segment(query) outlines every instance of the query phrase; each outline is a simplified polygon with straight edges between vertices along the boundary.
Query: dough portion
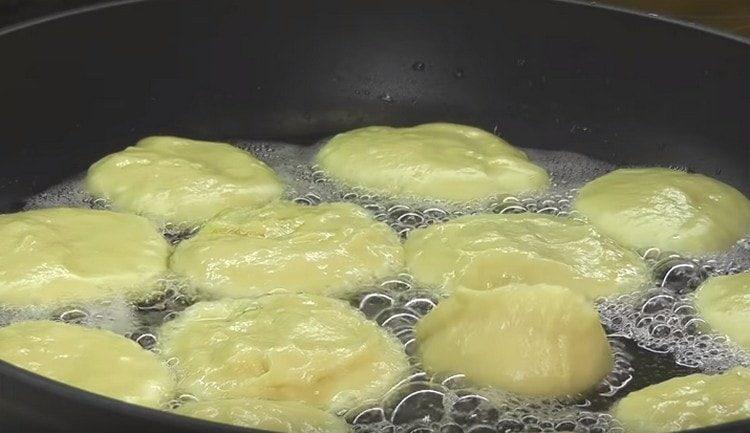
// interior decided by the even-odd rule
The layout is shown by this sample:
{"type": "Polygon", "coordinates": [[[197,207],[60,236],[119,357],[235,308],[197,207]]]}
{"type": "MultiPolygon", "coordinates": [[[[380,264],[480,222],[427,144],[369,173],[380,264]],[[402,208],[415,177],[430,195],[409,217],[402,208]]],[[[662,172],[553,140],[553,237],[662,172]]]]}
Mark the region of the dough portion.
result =
{"type": "Polygon", "coordinates": [[[730,339],[750,351],[750,272],[740,273],[740,274],[712,277],[702,284],[696,292],[695,305],[699,314],[705,319],[708,326],[716,331],[727,335],[730,339]]]}
{"type": "Polygon", "coordinates": [[[694,374],[665,381],[631,393],[617,403],[613,411],[614,416],[624,425],[626,433],[666,433],[711,426],[750,418],[750,369],[738,367],[719,375],[694,374]]]}
{"type": "Polygon", "coordinates": [[[720,251],[728,248],[743,236],[750,233],[750,202],[743,194],[732,187],[706,176],[662,168],[644,168],[640,169],[619,169],[590,182],[581,189],[574,205],[584,215],[603,233],[629,248],[642,249],[655,247],[668,251],[697,254],[720,251]]]}
{"type": "Polygon", "coordinates": [[[529,161],[525,153],[496,136],[480,129],[469,126],[445,123],[432,123],[404,128],[396,128],[381,126],[372,126],[338,134],[322,147],[316,157],[319,166],[335,179],[350,187],[358,187],[388,196],[418,198],[462,202],[504,194],[514,194],[546,189],[549,184],[549,176],[545,170],[529,161]]]}
{"type": "Polygon", "coordinates": [[[273,170],[247,152],[227,144],[193,140],[175,137],[157,136],[146,138],[122,151],[106,156],[91,166],[86,179],[86,186],[90,194],[110,200],[113,208],[142,215],[161,223],[169,223],[183,227],[196,226],[225,209],[237,207],[259,207],[282,196],[284,186],[273,170]]]}
{"type": "Polygon", "coordinates": [[[170,250],[168,243],[149,221],[139,216],[87,209],[54,208],[0,215],[0,249],[2,256],[0,263],[0,304],[13,307],[28,306],[49,306],[101,300],[119,296],[138,298],[151,292],[156,279],[166,272],[170,250]]]}
{"type": "Polygon", "coordinates": [[[290,202],[276,202],[260,209],[243,208],[223,213],[207,223],[196,236],[179,244],[171,260],[171,269],[189,278],[201,289],[215,297],[248,297],[274,292],[302,292],[333,296],[342,295],[400,271],[403,266],[403,249],[397,236],[386,224],[373,220],[362,207],[347,203],[325,203],[315,206],[300,205],[290,202]]]}
{"type": "Polygon", "coordinates": [[[325,297],[309,295],[279,294],[250,299],[225,300],[198,303],[188,308],[176,319],[163,325],[160,338],[162,353],[167,358],[176,357],[180,388],[203,399],[240,398],[257,398],[303,402],[332,412],[353,407],[371,398],[378,398],[402,378],[409,365],[401,344],[392,336],[342,301],[325,297]]]}
{"type": "Polygon", "coordinates": [[[482,291],[460,289],[450,298],[441,302],[417,324],[416,335],[425,368],[432,373],[462,373],[477,386],[495,388],[526,396],[543,397],[560,397],[582,393],[593,387],[612,370],[613,356],[596,310],[586,298],[563,287],[547,285],[532,285],[515,284],[495,289],[482,291]]]}
{"type": "Polygon", "coordinates": [[[50,321],[19,322],[0,328],[0,359],[11,364],[49,378],[87,391],[134,404],[156,408],[168,400],[174,388],[173,378],[168,368],[152,353],[141,348],[137,343],[109,331],[50,321]]]}
{"type": "Polygon", "coordinates": [[[182,415],[228,424],[277,432],[290,433],[346,433],[350,431],[348,426],[342,419],[323,411],[301,403],[284,401],[272,401],[256,399],[228,399],[186,403],[174,411],[182,415]]]}
{"type": "Polygon", "coordinates": [[[592,299],[635,290],[644,285],[649,279],[648,268],[640,256],[619,246],[596,231],[591,225],[571,219],[539,214],[474,215],[467,216],[411,232],[404,245],[407,267],[417,281],[438,291],[450,293],[460,287],[478,290],[485,290],[513,283],[537,284],[546,283],[567,287],[592,299]]]}

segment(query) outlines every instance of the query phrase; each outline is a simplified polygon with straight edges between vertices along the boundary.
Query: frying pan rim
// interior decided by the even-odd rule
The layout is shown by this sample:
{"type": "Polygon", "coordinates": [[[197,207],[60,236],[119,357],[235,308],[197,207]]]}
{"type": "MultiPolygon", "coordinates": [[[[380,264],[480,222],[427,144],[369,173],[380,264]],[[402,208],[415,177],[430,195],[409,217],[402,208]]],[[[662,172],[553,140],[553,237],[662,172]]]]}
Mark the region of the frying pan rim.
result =
{"type": "MultiPolygon", "coordinates": [[[[622,6],[602,4],[587,0],[541,0],[550,3],[560,3],[574,6],[598,9],[626,15],[632,15],[648,20],[652,20],[674,25],[736,42],[750,47],[750,36],[746,37],[705,25],[673,17],[662,15],[654,15],[642,10],[622,6]]],[[[75,15],[92,12],[107,8],[147,2],[153,2],[159,0],[114,0],[70,9],[26,20],[0,28],[0,37],[31,27],[75,15]]]]}
{"type": "Polygon", "coordinates": [[[602,4],[586,0],[544,0],[550,2],[564,3],[579,6],[596,8],[622,14],[630,15],[634,15],[647,20],[654,20],[706,33],[746,45],[750,46],[750,36],[746,37],[706,25],[678,18],[660,14],[656,15],[643,10],[616,5],[602,4]]]}
{"type": "MultiPolygon", "coordinates": [[[[0,360],[0,376],[37,388],[44,389],[56,397],[63,398],[72,403],[77,402],[144,420],[158,419],[164,423],[177,428],[189,426],[194,430],[202,429],[218,433],[273,433],[262,430],[245,428],[177,415],[166,411],[139,406],[96,394],[55,381],[0,360]]],[[[655,16],[644,11],[620,6],[601,4],[585,0],[542,0],[549,3],[560,3],[580,7],[594,8],[616,13],[636,16],[642,19],[657,21],[714,36],[750,47],[750,37],[745,37],[681,19],[661,15],[655,16]]],[[[158,0],[114,0],[96,4],[74,8],[34,18],[0,28],[0,37],[52,21],[107,8],[157,1],[158,0]]],[[[709,427],[684,431],[684,433],[728,433],[750,427],[750,420],[742,420],[709,427]]]]}
{"type": "MultiPolygon", "coordinates": [[[[0,376],[18,382],[24,383],[29,386],[45,390],[56,397],[67,400],[72,403],[82,403],[108,411],[112,411],[126,416],[141,419],[147,422],[157,419],[178,429],[185,427],[190,428],[192,432],[201,431],[216,433],[275,433],[270,431],[230,425],[181,415],[162,410],[140,406],[90,392],[37,374],[0,360],[0,376]]],[[[735,433],[745,431],[741,429],[750,427],[750,420],[741,420],[712,426],[681,431],[676,433],[735,433]]]]}
{"type": "Polygon", "coordinates": [[[69,9],[49,14],[44,15],[26,20],[0,28],[0,37],[31,27],[60,19],[85,13],[97,11],[101,9],[151,1],[153,0],[113,0],[110,1],[84,6],[69,9]]]}

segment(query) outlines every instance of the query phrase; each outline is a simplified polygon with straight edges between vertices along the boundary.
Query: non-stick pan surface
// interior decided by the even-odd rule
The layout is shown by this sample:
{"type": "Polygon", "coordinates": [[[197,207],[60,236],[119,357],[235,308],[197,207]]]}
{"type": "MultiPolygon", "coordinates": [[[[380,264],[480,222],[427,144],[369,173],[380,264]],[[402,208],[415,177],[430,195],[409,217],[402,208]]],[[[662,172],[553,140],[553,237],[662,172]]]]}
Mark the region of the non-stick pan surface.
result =
{"type": "MultiPolygon", "coordinates": [[[[210,139],[273,138],[306,144],[334,132],[369,124],[405,125],[437,120],[467,123],[494,130],[520,146],[571,150],[620,165],[677,165],[718,178],[750,194],[750,45],[745,41],[651,18],[569,2],[537,0],[436,0],[352,2],[348,0],[291,1],[287,0],[167,0],[119,2],[21,25],[0,32],[0,212],[16,211],[27,197],[84,170],[91,162],[144,136],[163,133],[210,139]]],[[[181,418],[97,397],[32,375],[0,362],[0,432],[215,432],[245,431],[181,418]]],[[[750,421],[700,431],[744,433],[750,431],[750,421]]]]}

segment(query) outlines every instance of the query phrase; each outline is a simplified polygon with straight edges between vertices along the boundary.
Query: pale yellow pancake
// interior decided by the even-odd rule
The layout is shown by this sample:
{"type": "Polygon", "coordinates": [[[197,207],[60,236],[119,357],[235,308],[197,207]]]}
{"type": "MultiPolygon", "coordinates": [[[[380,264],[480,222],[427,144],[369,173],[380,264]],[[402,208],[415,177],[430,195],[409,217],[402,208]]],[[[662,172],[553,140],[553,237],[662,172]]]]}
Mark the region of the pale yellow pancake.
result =
{"type": "Polygon", "coordinates": [[[709,279],[700,286],[696,292],[695,305],[699,314],[706,322],[709,328],[715,331],[726,335],[733,341],[746,349],[750,351],[750,271],[739,274],[713,277],[709,279]]]}
{"type": "Polygon", "coordinates": [[[171,267],[175,272],[188,278],[200,289],[214,297],[239,297],[254,296],[275,292],[301,292],[333,296],[340,296],[359,289],[363,289],[379,280],[399,272],[403,265],[403,250],[397,235],[385,223],[374,221],[362,207],[347,203],[324,203],[317,206],[309,206],[286,202],[276,202],[260,209],[238,209],[223,213],[207,223],[196,236],[180,243],[171,259],[171,267]]]}
{"type": "Polygon", "coordinates": [[[525,153],[496,136],[480,129],[464,125],[444,123],[432,123],[404,128],[395,128],[384,126],[372,126],[338,134],[322,147],[316,157],[318,165],[334,179],[350,187],[357,187],[390,197],[401,197],[463,202],[501,195],[525,193],[542,190],[549,186],[549,177],[546,171],[529,160],[525,153]]]}
{"type": "Polygon", "coordinates": [[[450,293],[460,287],[478,290],[484,290],[511,283],[537,284],[544,283],[565,286],[592,299],[633,291],[643,287],[650,277],[646,264],[637,254],[621,247],[595,230],[591,225],[571,219],[539,214],[471,215],[412,231],[404,245],[407,267],[416,281],[441,293],[450,293]]]}
{"type": "Polygon", "coordinates": [[[225,209],[237,207],[259,207],[282,196],[284,187],[280,179],[268,166],[245,151],[224,143],[199,141],[176,137],[156,136],[146,138],[122,151],[106,156],[91,166],[86,177],[86,187],[92,195],[105,198],[110,201],[114,209],[143,215],[161,223],[187,227],[196,226],[225,209]]]}
{"type": "Polygon", "coordinates": [[[165,324],[160,331],[160,347],[164,357],[176,359],[180,388],[202,399],[245,398],[297,401],[335,412],[381,396],[402,378],[408,367],[408,361],[401,345],[396,339],[344,302],[332,298],[309,295],[281,294],[249,299],[228,299],[211,302],[200,302],[188,308],[176,319],[165,324]]]}
{"type": "Polygon", "coordinates": [[[283,433],[345,433],[350,431],[348,425],[340,418],[316,408],[301,403],[285,401],[274,401],[255,399],[228,399],[224,400],[212,400],[186,403],[174,411],[178,414],[222,423],[283,433]]]}
{"type": "Polygon", "coordinates": [[[98,394],[130,403],[156,408],[168,401],[174,389],[173,377],[167,366],[152,353],[142,348],[133,341],[109,331],[50,321],[29,321],[16,323],[0,328],[0,359],[11,364],[57,381],[98,394]]]}
{"type": "Polygon", "coordinates": [[[153,292],[155,281],[166,272],[170,249],[167,242],[149,220],[134,215],[86,209],[54,208],[0,215],[0,305],[13,307],[28,306],[42,307],[103,300],[118,297],[138,299],[153,292]]]}
{"type": "Polygon", "coordinates": [[[631,393],[617,403],[613,411],[616,418],[624,425],[626,433],[666,433],[711,426],[737,420],[750,419],[750,369],[738,367],[719,375],[694,374],[665,381],[631,393]]]}
{"type": "Polygon", "coordinates": [[[563,397],[582,393],[592,388],[610,372],[613,366],[613,356],[596,309],[586,298],[566,288],[557,286],[513,284],[499,288],[482,291],[460,289],[451,297],[441,302],[417,324],[416,335],[424,367],[432,373],[463,373],[474,385],[535,397],[563,397]]]}
{"type": "Polygon", "coordinates": [[[744,236],[750,234],[750,201],[740,192],[728,185],[703,175],[662,168],[643,168],[639,169],[619,169],[594,180],[583,186],[573,206],[584,215],[602,232],[627,247],[637,249],[658,248],[663,250],[693,254],[701,254],[725,250],[744,236]]]}

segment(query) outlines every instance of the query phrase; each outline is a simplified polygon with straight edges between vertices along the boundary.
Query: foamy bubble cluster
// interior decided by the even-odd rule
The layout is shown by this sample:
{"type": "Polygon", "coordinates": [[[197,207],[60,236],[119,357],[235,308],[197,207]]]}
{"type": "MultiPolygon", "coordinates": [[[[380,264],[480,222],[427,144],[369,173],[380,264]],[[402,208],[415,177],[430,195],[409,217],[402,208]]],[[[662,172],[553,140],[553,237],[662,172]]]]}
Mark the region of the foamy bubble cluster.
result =
{"type": "Polygon", "coordinates": [[[119,334],[126,334],[137,327],[135,316],[130,303],[123,299],[116,298],[101,301],[72,305],[64,305],[51,307],[47,306],[33,306],[9,308],[0,306],[0,326],[22,321],[33,320],[52,320],[109,330],[119,334]]]}
{"type": "Polygon", "coordinates": [[[750,366],[750,358],[747,353],[729,342],[724,336],[705,332],[705,323],[697,314],[692,302],[692,296],[683,294],[668,294],[656,289],[647,295],[639,294],[627,295],[600,303],[599,309],[605,327],[614,334],[634,340],[638,346],[655,353],[670,353],[678,365],[695,368],[708,372],[719,372],[738,365],[750,366]]]}
{"type": "Polygon", "coordinates": [[[38,306],[18,307],[13,309],[0,307],[0,326],[27,320],[51,320],[108,330],[125,336],[135,341],[145,348],[151,350],[156,344],[156,331],[163,322],[173,319],[182,310],[196,301],[197,297],[194,290],[183,281],[175,277],[171,276],[157,282],[154,291],[145,300],[134,302],[121,298],[116,298],[80,304],[73,304],[50,307],[38,306]]]}
{"type": "Polygon", "coordinates": [[[27,199],[22,210],[28,210],[44,208],[65,207],[107,209],[110,208],[104,199],[95,199],[85,192],[84,183],[85,174],[67,180],[52,187],[38,194],[27,199]]]}
{"type": "Polygon", "coordinates": [[[658,286],[644,293],[634,293],[603,301],[598,305],[604,326],[613,334],[634,340],[638,346],[655,353],[670,353],[678,365],[699,369],[708,372],[719,372],[738,365],[750,366],[750,355],[729,341],[722,335],[710,333],[703,319],[699,317],[693,304],[693,291],[710,276],[729,268],[734,270],[734,264],[721,264],[715,260],[686,259],[674,254],[661,258],[652,251],[648,251],[645,258],[653,264],[658,286]]]}
{"type": "Polygon", "coordinates": [[[525,149],[526,153],[534,162],[543,167],[549,172],[552,182],[551,194],[566,194],[571,193],[575,194],[584,184],[617,168],[615,165],[580,154],[566,151],[534,149],[525,149]]]}
{"type": "Polygon", "coordinates": [[[356,432],[438,432],[461,433],[478,432],[489,433],[575,431],[582,432],[601,433],[608,432],[615,433],[623,431],[609,414],[590,411],[583,407],[552,400],[535,400],[489,391],[484,392],[465,387],[462,379],[455,377],[430,379],[424,373],[414,373],[411,377],[393,389],[376,405],[353,409],[346,414],[347,421],[352,424],[356,432]]]}

